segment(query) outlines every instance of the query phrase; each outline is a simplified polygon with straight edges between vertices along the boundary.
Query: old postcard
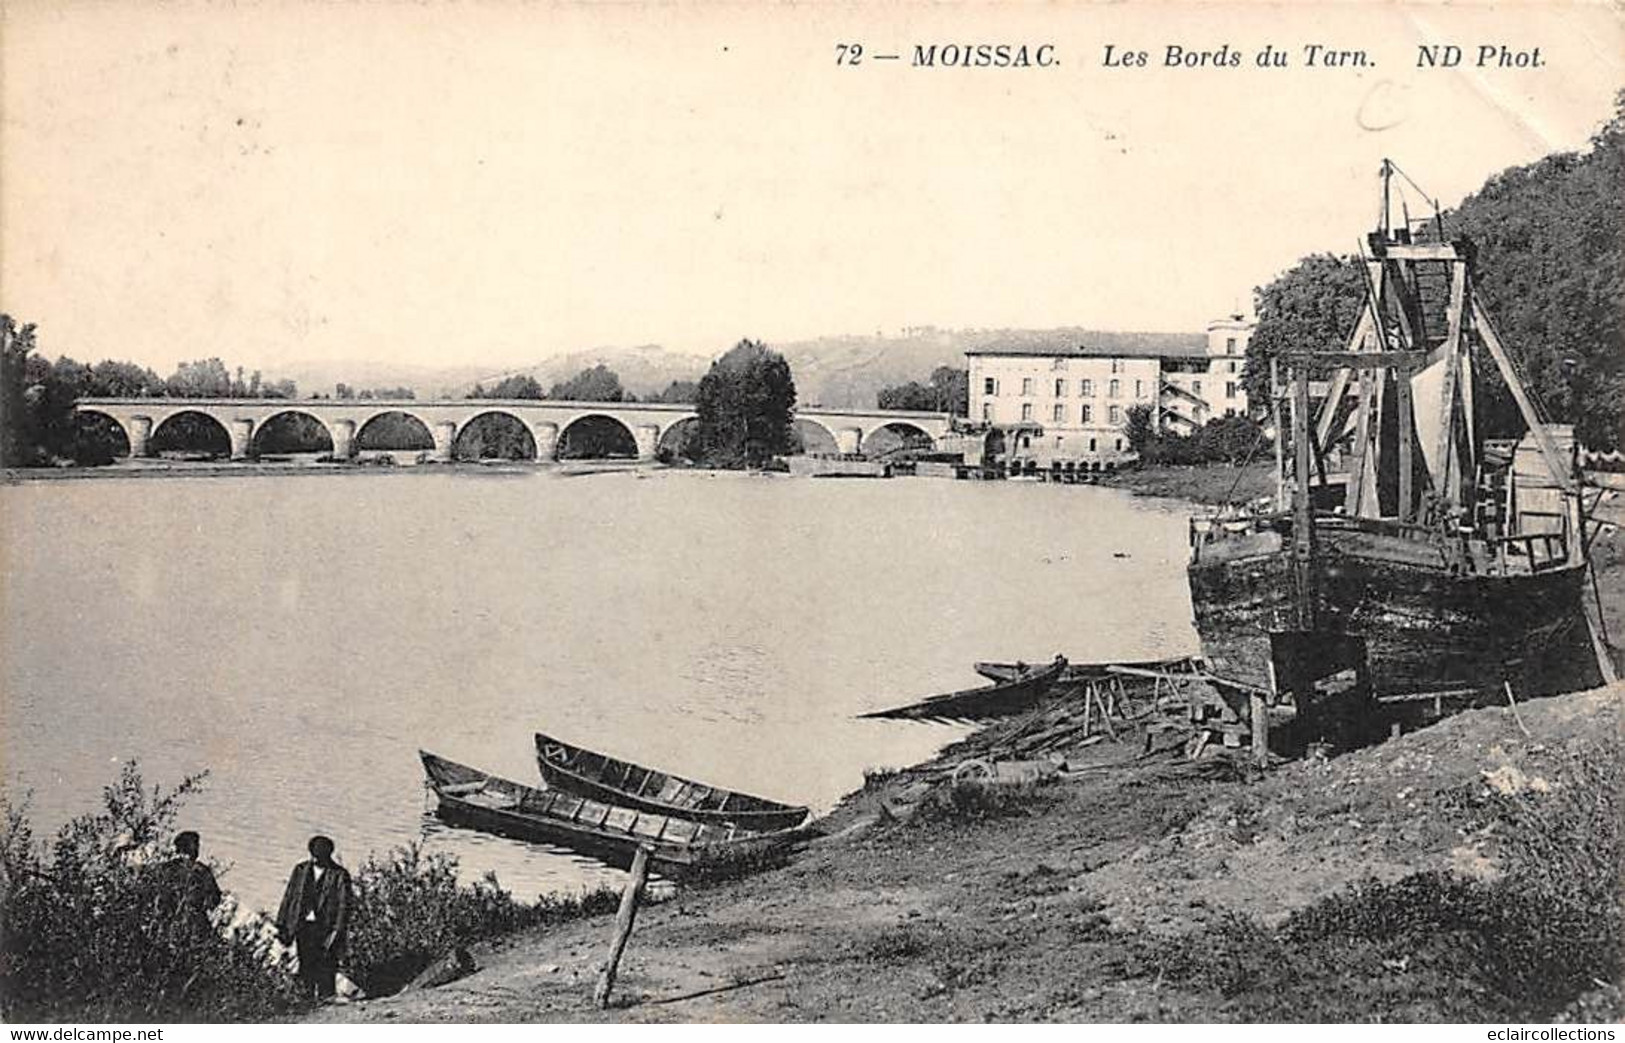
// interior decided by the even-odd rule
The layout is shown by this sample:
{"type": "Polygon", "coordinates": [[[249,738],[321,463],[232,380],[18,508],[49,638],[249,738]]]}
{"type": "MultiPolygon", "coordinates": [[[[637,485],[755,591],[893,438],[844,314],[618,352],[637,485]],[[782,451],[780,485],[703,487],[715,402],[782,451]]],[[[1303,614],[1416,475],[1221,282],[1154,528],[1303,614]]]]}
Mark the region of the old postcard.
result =
{"type": "Polygon", "coordinates": [[[1625,626],[1625,218],[1625,24],[1617,3],[1263,3],[829,4],[452,2],[0,2],[0,463],[1,1016],[10,1023],[372,1025],[537,1022],[1616,1022],[1621,1016],[1619,637],[1625,626]]]}

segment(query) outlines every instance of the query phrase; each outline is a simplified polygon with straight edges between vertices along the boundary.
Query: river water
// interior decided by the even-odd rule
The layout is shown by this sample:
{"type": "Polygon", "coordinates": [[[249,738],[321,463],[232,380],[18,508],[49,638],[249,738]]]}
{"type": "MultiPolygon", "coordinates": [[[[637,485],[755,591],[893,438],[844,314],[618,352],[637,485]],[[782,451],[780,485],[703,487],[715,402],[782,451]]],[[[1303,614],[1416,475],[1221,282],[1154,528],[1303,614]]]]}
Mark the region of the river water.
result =
{"type": "Polygon", "coordinates": [[[564,475],[557,471],[502,474],[471,471],[331,477],[301,475],[34,482],[0,488],[0,754],[8,799],[30,790],[32,817],[41,834],[94,805],[124,759],[138,758],[149,784],[208,769],[206,789],[187,803],[179,827],[202,831],[205,853],[228,865],[221,884],[251,907],[275,907],[284,877],[313,831],[333,835],[346,865],[413,840],[456,855],[467,877],[493,870],[520,897],[616,881],[617,873],[560,852],[442,826],[426,814],[419,747],[523,781],[536,780],[531,734],[536,730],[683,774],[824,810],[862,782],[863,769],[915,763],[964,733],[954,726],[853,720],[853,714],[976,683],[973,659],[1142,658],[1196,650],[1184,580],[1185,514],[1178,506],[1097,488],[928,480],[858,481],[660,471],[564,475]]]}

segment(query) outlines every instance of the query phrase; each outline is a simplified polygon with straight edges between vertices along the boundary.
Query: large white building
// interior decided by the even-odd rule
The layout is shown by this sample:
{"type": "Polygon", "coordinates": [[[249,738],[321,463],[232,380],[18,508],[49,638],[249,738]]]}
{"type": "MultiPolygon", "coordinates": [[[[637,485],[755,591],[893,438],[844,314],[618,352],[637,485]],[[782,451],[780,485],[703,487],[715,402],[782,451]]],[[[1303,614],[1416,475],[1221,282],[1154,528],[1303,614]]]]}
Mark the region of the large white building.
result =
{"type": "Polygon", "coordinates": [[[1205,335],[1166,335],[1112,338],[1109,343],[1046,342],[987,346],[968,352],[970,420],[1003,433],[1006,458],[1047,468],[1054,462],[1099,470],[1134,458],[1124,429],[1129,408],[1140,403],[1150,407],[1163,429],[1188,434],[1218,416],[1247,414],[1247,397],[1242,385],[1246,346],[1254,324],[1237,314],[1210,323],[1205,335]]]}

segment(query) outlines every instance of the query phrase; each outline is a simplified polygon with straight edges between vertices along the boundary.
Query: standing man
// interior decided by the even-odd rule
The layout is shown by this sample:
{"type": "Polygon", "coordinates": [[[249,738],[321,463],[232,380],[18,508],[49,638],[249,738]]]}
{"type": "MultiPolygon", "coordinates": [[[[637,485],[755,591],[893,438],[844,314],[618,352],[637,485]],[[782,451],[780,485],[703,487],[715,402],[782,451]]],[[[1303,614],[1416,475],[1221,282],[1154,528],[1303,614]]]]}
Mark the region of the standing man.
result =
{"type": "Polygon", "coordinates": [[[200,861],[200,837],[196,831],[187,830],[177,834],[174,840],[175,857],[164,863],[160,870],[167,885],[168,893],[165,900],[169,915],[188,929],[208,929],[210,915],[222,900],[222,894],[211,868],[200,861]]]}
{"type": "Polygon", "coordinates": [[[328,999],[335,995],[337,963],[346,945],[352,896],[350,874],[333,859],[334,841],[318,834],[310,839],[308,848],[311,858],[296,865],[292,870],[277,917],[278,937],[284,945],[295,944],[298,958],[298,978],[303,988],[316,999],[328,999]]]}

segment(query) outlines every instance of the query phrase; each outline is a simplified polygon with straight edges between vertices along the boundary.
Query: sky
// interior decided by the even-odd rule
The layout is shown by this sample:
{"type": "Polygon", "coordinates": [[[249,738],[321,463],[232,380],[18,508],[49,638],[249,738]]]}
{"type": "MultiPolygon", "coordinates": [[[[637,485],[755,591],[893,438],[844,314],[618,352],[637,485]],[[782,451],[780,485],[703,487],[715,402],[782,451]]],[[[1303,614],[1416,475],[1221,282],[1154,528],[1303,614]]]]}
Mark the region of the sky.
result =
{"type": "Polygon", "coordinates": [[[1625,15],[1605,4],[1153,3],[1003,5],[555,5],[487,0],[356,3],[0,2],[0,308],[38,326],[44,354],[133,359],[167,373],[177,361],[212,356],[267,371],[299,359],[368,359],[422,365],[521,364],[592,346],[649,344],[713,355],[743,336],[782,341],[925,325],[1191,331],[1249,301],[1252,289],[1312,251],[1352,251],[1377,212],[1376,170],[1388,155],[1448,207],[1500,169],[1585,145],[1625,86],[1625,15]],[[915,44],[1050,44],[1059,63],[1046,68],[913,68],[915,44]],[[1167,46],[1240,51],[1241,68],[1166,68],[1167,46]],[[1474,68],[1478,46],[1541,51],[1537,68],[1474,68]],[[1365,67],[1305,67],[1306,44],[1367,52],[1365,67]],[[1467,54],[1459,68],[1417,69],[1417,44],[1458,44],[1467,54]],[[1145,68],[1104,66],[1105,47],[1148,52],[1145,68]],[[1289,52],[1291,68],[1258,69],[1253,58],[1266,44],[1289,52]],[[859,65],[837,65],[838,43],[864,45],[859,65]]]}

